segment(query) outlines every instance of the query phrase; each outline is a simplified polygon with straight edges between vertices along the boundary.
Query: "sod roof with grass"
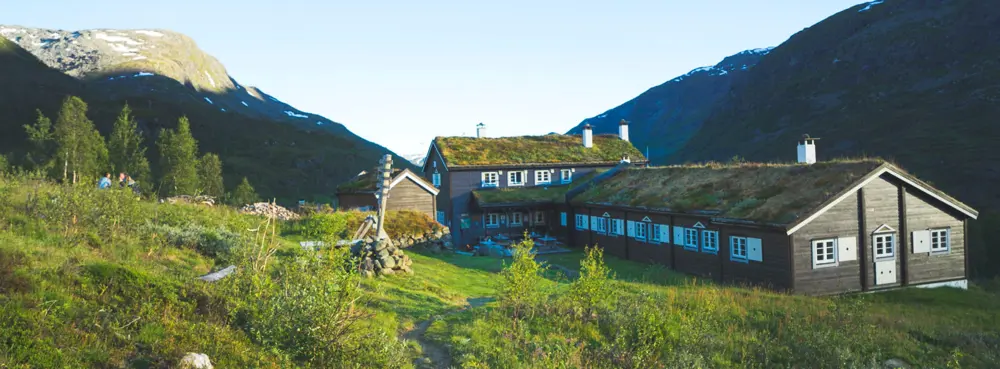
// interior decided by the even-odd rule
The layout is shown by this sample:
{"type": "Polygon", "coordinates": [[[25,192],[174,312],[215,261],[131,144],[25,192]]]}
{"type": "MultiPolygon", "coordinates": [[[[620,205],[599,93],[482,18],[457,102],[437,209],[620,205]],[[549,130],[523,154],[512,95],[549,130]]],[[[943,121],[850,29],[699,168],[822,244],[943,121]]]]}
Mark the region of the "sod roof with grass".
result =
{"type": "Polygon", "coordinates": [[[472,192],[474,198],[477,204],[482,207],[496,207],[553,204],[566,202],[566,194],[573,188],[589,181],[606,170],[602,169],[598,169],[577,178],[573,183],[562,185],[525,187],[521,188],[509,188],[476,190],[472,192]]]}
{"type": "Polygon", "coordinates": [[[476,166],[501,166],[535,164],[617,164],[626,155],[634,163],[647,161],[643,155],[631,142],[622,140],[615,135],[593,135],[593,147],[587,148],[582,145],[582,138],[578,135],[549,134],[542,136],[526,136],[491,138],[459,137],[436,137],[434,143],[449,168],[476,166]]]}
{"type": "MultiPolygon", "coordinates": [[[[337,193],[363,193],[374,192],[377,190],[378,172],[377,167],[369,170],[361,172],[355,177],[349,181],[342,184],[337,188],[337,193]]],[[[396,168],[392,168],[391,178],[394,178],[402,172],[402,169],[396,168]]]]}
{"type": "MultiPolygon", "coordinates": [[[[690,165],[629,169],[585,191],[571,200],[576,203],[602,204],[683,213],[699,213],[727,219],[742,220],[766,224],[788,224],[803,216],[807,215],[830,199],[888,163],[879,159],[846,159],[808,165],[802,164],[776,164],[754,163],[690,165]]],[[[894,170],[902,172],[893,165],[894,170]]]]}

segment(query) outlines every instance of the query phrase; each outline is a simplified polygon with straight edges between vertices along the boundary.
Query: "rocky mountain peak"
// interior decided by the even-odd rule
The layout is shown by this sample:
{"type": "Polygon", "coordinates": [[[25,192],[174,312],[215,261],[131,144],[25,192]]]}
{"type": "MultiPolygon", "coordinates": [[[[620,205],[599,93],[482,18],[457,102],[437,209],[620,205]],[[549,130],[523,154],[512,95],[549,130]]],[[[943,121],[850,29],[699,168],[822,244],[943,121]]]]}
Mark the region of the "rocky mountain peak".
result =
{"type": "Polygon", "coordinates": [[[236,88],[235,83],[229,78],[225,68],[218,60],[200,50],[192,39],[182,34],[165,30],[121,30],[103,29],[72,31],[0,25],[0,34],[38,57],[42,62],[71,76],[82,79],[95,78],[114,78],[113,74],[119,71],[141,72],[140,76],[161,75],[192,86],[199,91],[223,91],[236,88]]]}

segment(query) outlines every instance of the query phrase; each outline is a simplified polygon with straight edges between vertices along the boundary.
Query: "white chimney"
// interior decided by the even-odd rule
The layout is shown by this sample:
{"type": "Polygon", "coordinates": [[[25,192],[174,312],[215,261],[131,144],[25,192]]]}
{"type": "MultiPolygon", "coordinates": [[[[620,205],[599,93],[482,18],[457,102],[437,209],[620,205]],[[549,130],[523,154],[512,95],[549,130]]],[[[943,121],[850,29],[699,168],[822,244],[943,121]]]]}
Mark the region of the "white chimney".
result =
{"type": "Polygon", "coordinates": [[[621,140],[625,141],[629,141],[629,138],[628,123],[626,120],[622,119],[620,122],[619,127],[619,136],[621,140]]]}
{"type": "Polygon", "coordinates": [[[477,138],[484,138],[486,134],[486,127],[484,123],[479,123],[476,127],[476,132],[477,138]]]}
{"type": "Polygon", "coordinates": [[[593,146],[592,129],[589,123],[584,125],[582,137],[583,141],[583,146],[586,148],[590,148],[593,146]]]}
{"type": "Polygon", "coordinates": [[[797,163],[812,164],[816,163],[816,150],[815,141],[819,138],[812,138],[807,134],[803,135],[803,139],[798,142],[797,151],[797,163]]]}

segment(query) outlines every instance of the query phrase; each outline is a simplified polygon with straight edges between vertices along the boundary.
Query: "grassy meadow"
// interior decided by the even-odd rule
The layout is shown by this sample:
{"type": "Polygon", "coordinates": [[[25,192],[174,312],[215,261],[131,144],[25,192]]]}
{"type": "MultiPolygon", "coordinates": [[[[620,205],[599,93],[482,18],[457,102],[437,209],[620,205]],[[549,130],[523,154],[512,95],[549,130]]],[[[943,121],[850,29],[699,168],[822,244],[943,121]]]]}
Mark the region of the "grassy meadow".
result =
{"type": "MultiPolygon", "coordinates": [[[[967,291],[951,289],[910,289],[883,293],[821,298],[788,295],[754,289],[717,285],[648,265],[577,251],[567,254],[501,259],[408,249],[416,275],[364,279],[347,267],[351,261],[340,250],[303,251],[295,241],[344,233],[359,215],[346,213],[312,215],[298,222],[274,223],[223,207],[161,204],[137,199],[126,192],[60,186],[26,176],[0,176],[0,343],[0,368],[171,368],[188,351],[208,354],[216,368],[394,368],[451,366],[465,368],[801,368],[881,367],[892,358],[923,368],[1000,368],[1000,280],[976,283],[967,291]],[[201,282],[196,277],[232,264],[238,272],[216,283],[201,282]]],[[[412,215],[398,215],[388,221],[402,230],[419,223],[412,215]]]]}

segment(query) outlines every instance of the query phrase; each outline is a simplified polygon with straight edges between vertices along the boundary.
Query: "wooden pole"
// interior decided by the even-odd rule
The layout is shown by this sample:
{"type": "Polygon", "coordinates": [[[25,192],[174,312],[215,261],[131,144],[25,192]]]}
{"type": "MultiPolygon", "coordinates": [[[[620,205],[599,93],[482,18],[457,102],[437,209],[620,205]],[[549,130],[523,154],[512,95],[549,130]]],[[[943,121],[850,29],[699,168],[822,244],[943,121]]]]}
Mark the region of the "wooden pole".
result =
{"type": "Polygon", "coordinates": [[[381,239],[384,231],[384,222],[386,209],[388,200],[390,181],[392,162],[391,155],[386,154],[380,161],[378,188],[380,194],[378,202],[377,218],[378,216],[377,229],[374,239],[377,241],[381,239]]]}

